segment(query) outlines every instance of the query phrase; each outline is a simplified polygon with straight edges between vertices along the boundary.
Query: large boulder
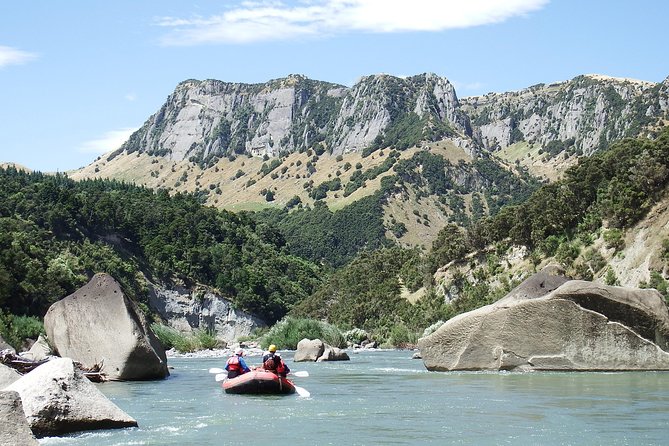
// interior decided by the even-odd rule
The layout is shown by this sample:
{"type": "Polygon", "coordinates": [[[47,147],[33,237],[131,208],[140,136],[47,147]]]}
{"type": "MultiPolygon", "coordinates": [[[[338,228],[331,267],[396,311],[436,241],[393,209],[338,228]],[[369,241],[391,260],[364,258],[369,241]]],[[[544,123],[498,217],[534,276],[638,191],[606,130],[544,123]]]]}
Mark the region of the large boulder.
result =
{"type": "Polygon", "coordinates": [[[350,359],[347,353],[343,350],[333,347],[319,339],[311,340],[307,339],[303,339],[298,343],[294,358],[294,362],[314,362],[331,361],[348,360],[350,359]]]}
{"type": "Polygon", "coordinates": [[[72,358],[86,368],[102,363],[103,371],[110,380],[135,380],[162,379],[169,375],[165,352],[143,316],[134,303],[125,296],[119,284],[109,275],[101,273],[95,275],[88,284],[50,307],[44,319],[45,328],[51,344],[60,356],[72,358]]]}
{"type": "Polygon", "coordinates": [[[448,321],[432,334],[419,340],[419,347],[425,366],[430,370],[590,370],[594,371],[617,370],[669,370],[669,354],[666,350],[669,337],[669,312],[660,294],[656,291],[606,286],[584,281],[568,281],[546,295],[538,297],[537,278],[529,278],[530,284],[523,289],[535,290],[527,293],[514,291],[496,303],[458,316],[448,321]]]}
{"type": "Polygon", "coordinates": [[[137,422],[104,396],[75,366],[70,358],[55,358],[38,367],[5,389],[18,392],[21,397],[25,414],[33,432],[38,436],[59,435],[71,432],[86,430],[120,428],[137,426],[137,422]]]}
{"type": "Polygon", "coordinates": [[[22,375],[12,368],[0,363],[0,390],[8,386],[14,382],[21,378],[22,375]]]}
{"type": "Polygon", "coordinates": [[[35,446],[39,445],[31,430],[24,413],[20,396],[16,391],[0,391],[0,445],[35,446]]]}

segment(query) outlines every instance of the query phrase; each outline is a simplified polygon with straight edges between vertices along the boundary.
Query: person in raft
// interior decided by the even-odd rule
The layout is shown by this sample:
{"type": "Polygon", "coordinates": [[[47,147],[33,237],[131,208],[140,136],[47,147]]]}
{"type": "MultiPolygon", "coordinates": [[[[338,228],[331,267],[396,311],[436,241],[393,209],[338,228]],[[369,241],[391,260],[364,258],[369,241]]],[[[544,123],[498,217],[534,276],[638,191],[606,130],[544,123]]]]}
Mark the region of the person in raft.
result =
{"type": "Polygon", "coordinates": [[[281,377],[285,378],[290,371],[289,367],[287,366],[278,353],[276,353],[277,347],[273,344],[269,346],[268,351],[264,355],[262,359],[262,368],[269,371],[273,372],[281,377]]]}
{"type": "Polygon", "coordinates": [[[234,378],[242,374],[249,372],[250,370],[243,358],[245,353],[243,349],[239,347],[235,352],[227,361],[225,368],[228,372],[228,379],[234,378]]]}

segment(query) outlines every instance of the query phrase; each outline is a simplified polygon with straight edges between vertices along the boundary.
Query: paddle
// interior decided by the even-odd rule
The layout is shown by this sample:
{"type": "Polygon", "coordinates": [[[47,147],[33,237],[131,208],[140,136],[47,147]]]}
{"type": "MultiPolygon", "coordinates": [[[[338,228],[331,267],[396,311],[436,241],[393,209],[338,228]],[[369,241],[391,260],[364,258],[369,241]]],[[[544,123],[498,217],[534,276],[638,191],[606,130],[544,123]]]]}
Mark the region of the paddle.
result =
{"type": "Polygon", "coordinates": [[[298,377],[309,377],[309,373],[306,371],[296,371],[298,372],[293,372],[292,375],[298,377]]]}
{"type": "Polygon", "coordinates": [[[215,374],[225,373],[225,370],[220,368],[210,368],[208,373],[215,374]]]}
{"type": "Polygon", "coordinates": [[[215,381],[218,382],[225,380],[227,377],[227,373],[220,373],[215,376],[215,381]]]}
{"type": "Polygon", "coordinates": [[[298,386],[294,386],[296,391],[300,397],[310,397],[310,392],[303,388],[298,386]]]}

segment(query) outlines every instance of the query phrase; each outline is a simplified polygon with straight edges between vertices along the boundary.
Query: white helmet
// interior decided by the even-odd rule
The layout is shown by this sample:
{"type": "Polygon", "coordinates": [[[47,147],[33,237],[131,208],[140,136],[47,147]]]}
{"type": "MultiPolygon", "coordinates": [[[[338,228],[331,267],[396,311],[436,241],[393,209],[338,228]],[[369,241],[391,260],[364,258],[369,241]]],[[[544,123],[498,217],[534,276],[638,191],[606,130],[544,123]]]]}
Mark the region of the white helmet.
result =
{"type": "Polygon", "coordinates": [[[236,348],[235,354],[239,356],[244,356],[245,352],[242,348],[238,348],[237,350],[236,348]]]}

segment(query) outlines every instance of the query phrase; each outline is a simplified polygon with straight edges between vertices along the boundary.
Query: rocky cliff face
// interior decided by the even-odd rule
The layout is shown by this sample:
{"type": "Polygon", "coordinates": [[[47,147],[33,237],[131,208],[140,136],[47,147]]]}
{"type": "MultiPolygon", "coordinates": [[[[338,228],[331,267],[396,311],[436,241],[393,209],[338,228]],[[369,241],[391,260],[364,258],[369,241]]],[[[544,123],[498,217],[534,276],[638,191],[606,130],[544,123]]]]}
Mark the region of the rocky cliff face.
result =
{"type": "Polygon", "coordinates": [[[639,135],[669,116],[669,79],[656,83],[589,75],[550,85],[541,84],[519,91],[458,99],[454,88],[448,80],[432,73],[405,78],[380,74],[364,77],[351,88],[295,75],[261,84],[228,83],[215,80],[188,80],[180,83],[164,104],[110,159],[125,151],[164,156],[174,161],[189,160],[206,165],[219,158],[241,153],[274,156],[321,146],[330,153],[362,152],[384,147],[407,148],[425,141],[449,139],[473,156],[481,149],[496,150],[522,141],[538,145],[553,154],[565,151],[587,155],[622,137],[639,135]]]}
{"type": "Polygon", "coordinates": [[[241,337],[250,335],[253,329],[266,326],[265,322],[250,314],[232,307],[232,302],[209,291],[195,291],[181,286],[164,287],[157,285],[152,285],[149,295],[151,308],[158,312],[162,318],[166,320],[169,326],[183,332],[189,332],[196,329],[210,330],[215,331],[218,338],[223,341],[229,343],[241,337]]]}
{"type": "Polygon", "coordinates": [[[139,152],[163,156],[175,161],[186,159],[199,162],[236,154],[248,153],[258,156],[297,151],[321,145],[334,154],[363,150],[373,145],[393,144],[402,131],[418,132],[412,141],[418,143],[420,139],[437,140],[447,136],[470,136],[469,119],[460,110],[454,88],[447,80],[431,73],[404,79],[386,75],[367,76],[351,88],[294,75],[262,84],[227,83],[214,80],[190,80],[180,83],[164,104],[110,159],[124,151],[128,153],[139,152]]]}
{"type": "Polygon", "coordinates": [[[578,76],[570,81],[547,85],[541,84],[516,92],[497,94],[493,93],[483,96],[461,99],[462,109],[471,117],[474,129],[474,140],[489,151],[506,147],[514,143],[524,141],[547,148],[552,154],[566,150],[587,155],[607,146],[611,141],[625,137],[635,137],[667,115],[669,85],[666,80],[661,84],[593,75],[578,76]]]}

